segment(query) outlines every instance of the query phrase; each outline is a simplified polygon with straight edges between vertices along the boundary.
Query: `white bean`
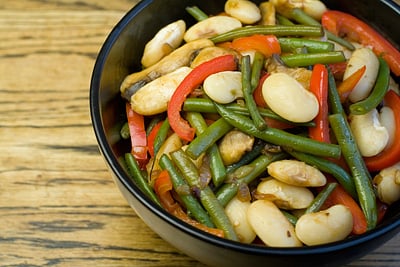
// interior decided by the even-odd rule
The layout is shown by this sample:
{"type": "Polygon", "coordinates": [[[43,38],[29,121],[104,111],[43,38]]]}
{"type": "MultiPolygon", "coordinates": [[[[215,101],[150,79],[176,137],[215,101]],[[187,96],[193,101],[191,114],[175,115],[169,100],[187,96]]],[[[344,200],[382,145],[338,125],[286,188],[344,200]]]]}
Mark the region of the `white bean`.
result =
{"type": "Polygon", "coordinates": [[[296,80],[287,74],[285,73],[273,73],[264,81],[262,88],[262,94],[265,101],[270,108],[276,113],[287,120],[295,122],[307,122],[313,120],[318,113],[319,109],[318,101],[314,94],[307,90],[296,80]]]}
{"type": "Polygon", "coordinates": [[[356,141],[358,147],[362,156],[369,157],[376,155],[382,151],[386,146],[390,137],[386,128],[382,126],[379,120],[378,110],[374,109],[369,112],[365,114],[361,115],[352,115],[349,117],[350,121],[350,127],[356,141]]]}
{"type": "Polygon", "coordinates": [[[391,204],[400,199],[400,162],[390,167],[382,170],[381,170],[379,174],[375,176],[373,181],[376,186],[379,199],[384,203],[391,204]]]}
{"type": "Polygon", "coordinates": [[[158,78],[145,85],[132,95],[131,100],[131,105],[133,110],[138,113],[144,115],[153,115],[161,113],[167,110],[167,106],[170,99],[177,87],[186,76],[190,73],[192,69],[188,67],[182,67],[174,71],[158,78]]]}
{"type": "Polygon", "coordinates": [[[246,0],[227,0],[225,4],[224,11],[231,16],[238,19],[239,20],[243,23],[246,24],[253,24],[260,20],[261,18],[261,13],[257,5],[250,1],[246,0]]]}
{"type": "Polygon", "coordinates": [[[206,78],[203,84],[204,90],[208,97],[209,97],[213,100],[218,103],[224,104],[229,103],[233,101],[238,98],[242,98],[243,96],[241,77],[241,72],[237,71],[225,71],[217,73],[211,75],[206,78]]]}
{"type": "Polygon", "coordinates": [[[315,245],[325,244],[345,239],[352,231],[353,223],[353,218],[349,209],[343,205],[334,205],[328,209],[313,213],[307,213],[300,217],[296,224],[295,229],[298,238],[305,244],[310,246],[315,245]]]}
{"type": "Polygon", "coordinates": [[[301,161],[295,160],[281,160],[270,163],[267,168],[269,175],[285,183],[297,186],[310,187],[315,187],[322,186],[326,184],[326,178],[321,171],[316,168],[301,161]]]}
{"type": "Polygon", "coordinates": [[[231,222],[240,241],[244,243],[250,243],[256,238],[256,234],[251,226],[248,221],[247,216],[247,212],[250,205],[250,201],[242,201],[235,197],[226,205],[225,210],[226,213],[231,222]]]}
{"type": "Polygon", "coordinates": [[[162,58],[178,47],[181,43],[186,29],[186,24],[182,19],[167,25],[157,32],[155,36],[146,44],[141,61],[142,65],[146,68],[156,63],[162,58]]]}
{"type": "Polygon", "coordinates": [[[377,57],[374,53],[370,48],[363,47],[355,50],[352,54],[348,62],[343,78],[344,79],[348,78],[352,74],[361,68],[361,67],[366,66],[366,69],[362,77],[355,87],[350,93],[349,98],[351,102],[356,102],[365,99],[370,93],[375,83],[379,68],[379,62],[377,57]]]}
{"type": "Polygon", "coordinates": [[[302,246],[302,244],[297,237],[293,226],[277,207],[275,204],[268,200],[257,200],[251,203],[248,209],[247,216],[249,222],[259,238],[268,246],[279,247],[298,247],[302,246]]]}
{"type": "Polygon", "coordinates": [[[198,54],[193,60],[190,65],[191,68],[194,68],[203,63],[212,59],[216,57],[230,54],[236,56],[237,58],[239,54],[235,51],[231,49],[227,49],[215,46],[211,46],[213,47],[207,47],[201,50],[198,54]]]}
{"type": "Polygon", "coordinates": [[[220,15],[216,16],[213,16],[198,22],[189,28],[184,35],[184,41],[189,42],[199,39],[208,38],[218,34],[221,34],[237,28],[241,28],[242,24],[238,19],[227,16],[220,15]]]}
{"type": "Polygon", "coordinates": [[[285,183],[273,178],[264,180],[258,184],[256,193],[261,195],[261,197],[271,200],[275,204],[280,208],[292,210],[293,209],[302,209],[306,208],[310,205],[314,198],[313,194],[308,188],[291,185],[285,183]]]}

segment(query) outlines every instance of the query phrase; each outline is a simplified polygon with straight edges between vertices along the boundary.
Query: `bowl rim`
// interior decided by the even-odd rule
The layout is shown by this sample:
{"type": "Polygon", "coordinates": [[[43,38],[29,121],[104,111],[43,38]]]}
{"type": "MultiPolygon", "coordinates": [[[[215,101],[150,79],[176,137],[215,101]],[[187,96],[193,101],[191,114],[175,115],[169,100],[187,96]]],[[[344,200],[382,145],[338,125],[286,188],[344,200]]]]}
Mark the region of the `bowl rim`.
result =
{"type": "MultiPolygon", "coordinates": [[[[290,256],[295,255],[322,254],[350,248],[377,238],[400,227],[400,213],[383,225],[379,225],[374,229],[360,235],[355,236],[339,241],[321,245],[290,248],[269,247],[260,245],[248,244],[233,241],[215,236],[200,230],[182,221],[169,213],[155,203],[137,187],[132,182],[114,155],[112,149],[108,144],[106,134],[103,128],[99,96],[100,80],[101,74],[110,51],[118,37],[131,20],[145,8],[154,1],[152,0],[143,0],[139,2],[124,15],[112,29],[106,38],[98,53],[92,73],[89,96],[90,116],[100,152],[103,156],[109,168],[115,175],[121,184],[144,206],[168,224],[200,240],[217,246],[239,251],[250,254],[264,255],[269,254],[290,256]]],[[[396,5],[390,0],[380,0],[383,2],[400,14],[400,6],[396,5]]]]}

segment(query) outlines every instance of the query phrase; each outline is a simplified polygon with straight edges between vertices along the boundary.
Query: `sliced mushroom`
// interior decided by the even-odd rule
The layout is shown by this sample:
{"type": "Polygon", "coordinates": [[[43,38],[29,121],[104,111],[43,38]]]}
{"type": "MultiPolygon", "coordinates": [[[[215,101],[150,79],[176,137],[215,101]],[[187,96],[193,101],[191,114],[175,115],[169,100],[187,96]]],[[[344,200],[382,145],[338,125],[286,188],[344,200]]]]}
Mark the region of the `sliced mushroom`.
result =
{"type": "Polygon", "coordinates": [[[157,63],[139,72],[134,73],[127,76],[122,83],[120,89],[122,95],[125,99],[130,100],[131,96],[140,88],[149,82],[161,76],[171,72],[179,68],[184,66],[188,66],[193,58],[194,54],[198,53],[198,51],[206,47],[214,46],[214,44],[211,40],[207,39],[200,39],[195,41],[187,43],[173,51],[173,52],[166,56],[157,63]]]}
{"type": "Polygon", "coordinates": [[[246,151],[250,151],[253,146],[254,142],[254,137],[246,134],[238,130],[232,130],[224,136],[219,145],[219,148],[221,156],[225,165],[229,165],[234,163],[238,161],[246,152],[246,151]]]}

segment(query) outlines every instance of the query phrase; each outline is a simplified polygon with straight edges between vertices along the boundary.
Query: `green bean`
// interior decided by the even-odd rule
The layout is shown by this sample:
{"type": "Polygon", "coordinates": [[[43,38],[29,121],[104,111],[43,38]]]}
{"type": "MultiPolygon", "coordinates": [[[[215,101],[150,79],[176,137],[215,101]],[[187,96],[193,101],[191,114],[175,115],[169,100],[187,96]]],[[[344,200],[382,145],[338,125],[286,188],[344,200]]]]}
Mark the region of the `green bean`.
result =
{"type": "Polygon", "coordinates": [[[258,111],[253,95],[253,89],[251,85],[251,80],[250,82],[251,76],[250,57],[251,56],[247,55],[242,57],[241,62],[242,84],[242,89],[245,102],[248,110],[253,121],[257,128],[261,130],[267,128],[267,125],[265,121],[258,111]]]}
{"type": "Polygon", "coordinates": [[[267,142],[287,148],[319,156],[336,158],[340,157],[341,152],[339,146],[334,144],[329,144],[317,141],[301,136],[293,134],[274,128],[269,127],[261,132],[255,125],[250,118],[237,114],[231,112],[222,105],[215,103],[216,108],[219,114],[230,124],[246,133],[261,139],[267,142]]]}
{"type": "Polygon", "coordinates": [[[216,121],[210,125],[207,129],[195,138],[187,147],[186,152],[192,159],[197,159],[201,154],[205,152],[222,137],[233,128],[231,125],[221,118],[216,121]]]}
{"type": "Polygon", "coordinates": [[[258,25],[254,26],[248,26],[235,29],[218,35],[209,39],[215,43],[218,43],[232,40],[241,37],[250,36],[256,34],[269,34],[279,36],[300,36],[319,37],[323,36],[323,30],[321,26],[313,26],[295,25],[291,26],[277,25],[258,25]]]}
{"type": "Polygon", "coordinates": [[[318,212],[327,199],[336,187],[337,185],[337,183],[328,183],[324,188],[314,199],[310,205],[306,210],[305,213],[311,213],[318,212]]]}
{"type": "Polygon", "coordinates": [[[252,150],[246,153],[239,161],[228,166],[227,165],[226,171],[228,174],[231,173],[240,167],[251,162],[252,161],[261,154],[262,151],[264,150],[265,146],[266,143],[262,140],[258,139],[256,139],[254,144],[252,150]]]}
{"type": "Polygon", "coordinates": [[[390,69],[386,61],[381,57],[379,57],[379,69],[377,78],[373,89],[369,96],[365,99],[350,105],[349,108],[351,114],[358,115],[366,114],[367,113],[378,106],[382,101],[385,95],[389,88],[390,78],[390,69]]]}
{"type": "Polygon", "coordinates": [[[357,192],[360,205],[365,215],[367,222],[367,226],[369,230],[373,229],[377,223],[377,212],[376,199],[372,183],[370,174],[367,169],[357,146],[353,135],[350,129],[347,121],[343,114],[334,114],[329,116],[329,120],[334,133],[342,150],[343,156],[352,174],[357,192]]]}
{"type": "MultiPolygon", "coordinates": [[[[225,179],[227,174],[226,169],[221,156],[217,145],[213,144],[207,151],[207,156],[208,154],[212,180],[215,186],[216,187],[220,186],[225,179]]],[[[208,127],[203,117],[200,113],[196,112],[188,112],[186,116],[187,119],[193,128],[194,127],[196,130],[196,134],[198,135],[205,131],[208,127]]]]}
{"type": "Polygon", "coordinates": [[[198,21],[200,21],[204,20],[208,18],[208,15],[201,10],[198,6],[193,6],[191,7],[186,7],[186,11],[194,18],[198,21]]]}
{"type": "Polygon", "coordinates": [[[128,122],[125,122],[121,128],[120,130],[120,134],[123,139],[128,139],[130,136],[130,131],[128,122]]]}
{"type": "Polygon", "coordinates": [[[178,168],[190,186],[196,189],[199,196],[200,201],[210,216],[212,221],[218,228],[223,230],[226,238],[237,241],[238,239],[232,224],[229,218],[226,214],[223,207],[217,199],[212,191],[209,186],[201,187],[199,180],[199,173],[196,167],[189,156],[187,155],[181,149],[171,153],[172,160],[178,168]]]}
{"type": "Polygon", "coordinates": [[[231,175],[235,177],[235,179],[233,182],[224,184],[216,193],[216,197],[223,206],[226,206],[233,197],[237,194],[240,183],[249,184],[262,174],[266,169],[269,164],[275,161],[283,159],[288,155],[282,152],[280,153],[274,153],[262,154],[249,164],[240,167],[231,175]]]}
{"type": "Polygon", "coordinates": [[[199,222],[209,227],[215,227],[214,223],[213,223],[208,214],[204,209],[197,199],[191,194],[181,193],[183,187],[189,187],[189,186],[175,166],[169,157],[164,153],[160,158],[159,163],[162,169],[166,169],[171,179],[171,181],[175,190],[179,195],[179,196],[189,213],[199,222]]]}
{"type": "Polygon", "coordinates": [[[337,63],[347,61],[342,51],[333,51],[331,52],[312,53],[304,54],[289,54],[280,56],[280,58],[283,62],[283,63],[289,67],[300,67],[311,66],[317,64],[326,64],[337,63]]]}
{"type": "Polygon", "coordinates": [[[275,16],[279,24],[280,25],[287,26],[291,26],[295,25],[294,23],[287,18],[277,13],[276,12],[275,16]]]}
{"type": "Polygon", "coordinates": [[[331,111],[331,113],[336,114],[344,114],[344,110],[342,105],[338,91],[337,92],[336,82],[331,70],[328,66],[327,68],[328,74],[328,96],[329,104],[331,111]]]}
{"type": "MultiPolygon", "coordinates": [[[[319,26],[322,24],[304,12],[302,9],[298,8],[294,8],[289,11],[289,16],[296,21],[301,24],[311,26],[319,26]]],[[[349,49],[350,50],[354,50],[355,48],[350,42],[344,39],[339,37],[332,33],[328,31],[326,31],[327,38],[349,49]]]]}
{"type": "Polygon", "coordinates": [[[357,194],[353,179],[351,175],[345,170],[335,163],[329,160],[311,155],[299,152],[293,151],[286,151],[295,158],[317,168],[322,171],[330,174],[336,178],[336,179],[351,196],[355,199],[357,199],[357,194]]]}
{"type": "Polygon", "coordinates": [[[329,42],[320,41],[308,39],[300,38],[284,38],[280,37],[282,38],[278,38],[279,43],[283,52],[291,52],[295,51],[299,48],[307,47],[306,48],[309,53],[330,52],[334,51],[334,44],[329,42]]]}
{"type": "Polygon", "coordinates": [[[167,137],[170,127],[168,118],[166,118],[163,122],[155,138],[154,143],[154,155],[156,155],[167,137]]]}
{"type": "Polygon", "coordinates": [[[284,210],[281,210],[281,211],[292,225],[296,225],[296,224],[298,220],[298,218],[292,214],[284,210]]]}
{"type": "Polygon", "coordinates": [[[265,59],[263,54],[257,51],[256,51],[254,55],[251,71],[251,77],[250,81],[252,89],[252,94],[255,89],[258,86],[261,74],[261,72],[264,67],[264,63],[265,59]]]}
{"type": "MultiPolygon", "coordinates": [[[[187,98],[184,103],[183,108],[184,111],[194,112],[207,113],[218,113],[212,101],[208,99],[204,98],[187,98]]],[[[281,117],[269,109],[259,107],[258,109],[260,113],[263,117],[271,118],[277,120],[293,125],[300,126],[311,127],[315,126],[315,122],[298,123],[294,123],[286,120],[281,117]]],[[[249,111],[245,106],[238,104],[234,103],[230,103],[225,105],[226,108],[231,111],[243,115],[249,115],[249,111]]]]}
{"type": "Polygon", "coordinates": [[[139,188],[142,192],[146,194],[150,199],[159,205],[161,205],[156,195],[148,183],[146,178],[143,174],[137,162],[131,153],[125,153],[125,157],[124,157],[127,168],[129,175],[134,182],[139,188]]]}

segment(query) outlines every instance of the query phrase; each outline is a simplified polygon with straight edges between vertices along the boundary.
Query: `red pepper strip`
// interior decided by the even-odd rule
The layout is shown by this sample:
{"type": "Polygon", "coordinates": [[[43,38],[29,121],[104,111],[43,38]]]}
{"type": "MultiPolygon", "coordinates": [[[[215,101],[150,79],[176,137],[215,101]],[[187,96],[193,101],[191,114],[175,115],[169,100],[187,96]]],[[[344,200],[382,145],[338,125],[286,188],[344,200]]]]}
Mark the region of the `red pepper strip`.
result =
{"type": "Polygon", "coordinates": [[[366,66],[365,65],[359,69],[352,74],[344,80],[342,82],[337,88],[342,104],[345,101],[351,92],[355,87],[364,74],[366,70],[366,66]]]}
{"type": "Polygon", "coordinates": [[[343,62],[340,62],[336,63],[328,64],[331,71],[335,79],[339,80],[343,80],[343,76],[345,71],[347,67],[347,61],[343,62]]]}
{"type": "Polygon", "coordinates": [[[396,94],[393,90],[389,90],[385,95],[384,102],[387,107],[391,108],[395,115],[395,135],[393,143],[390,147],[384,149],[382,152],[375,156],[371,157],[365,157],[364,160],[369,171],[376,171],[392,166],[400,160],[400,96],[396,94]]]}
{"type": "Polygon", "coordinates": [[[180,112],[181,112],[183,103],[188,95],[195,89],[210,75],[218,72],[236,70],[237,66],[235,58],[233,55],[224,55],[212,59],[199,65],[190,72],[179,85],[172,96],[168,106],[167,112],[171,128],[177,133],[180,138],[186,141],[190,141],[193,140],[195,133],[195,129],[191,127],[187,121],[181,117],[180,112]]]}
{"type": "Polygon", "coordinates": [[[264,73],[266,74],[262,74],[257,87],[254,90],[253,95],[256,105],[260,107],[267,107],[267,105],[262,94],[262,87],[264,82],[269,75],[269,73],[264,73]]]}
{"type": "Polygon", "coordinates": [[[218,236],[222,238],[224,237],[224,233],[221,229],[211,228],[204,225],[192,219],[185,213],[180,205],[176,202],[172,196],[171,192],[173,188],[173,186],[167,170],[161,171],[154,184],[154,190],[158,197],[162,206],[171,214],[191,225],[209,233],[218,236]]]}
{"type": "Polygon", "coordinates": [[[160,121],[153,127],[147,137],[148,150],[151,157],[154,157],[154,142],[160,128],[163,123],[163,121],[160,121]]]}
{"type": "Polygon", "coordinates": [[[396,76],[400,76],[400,52],[387,40],[375,30],[373,28],[357,18],[349,14],[339,11],[329,10],[324,13],[321,19],[321,22],[324,28],[332,32],[337,35],[347,35],[349,38],[358,42],[365,46],[371,46],[377,56],[382,56],[388,63],[392,71],[396,76]]]}
{"type": "Polygon", "coordinates": [[[246,51],[255,50],[261,53],[266,57],[270,57],[273,54],[281,54],[281,48],[278,40],[275,35],[266,35],[256,34],[249,36],[242,37],[232,40],[231,47],[235,50],[241,52],[246,51]]]}
{"type": "Polygon", "coordinates": [[[323,64],[316,64],[313,68],[310,83],[310,90],[316,97],[318,101],[319,107],[319,111],[314,121],[316,125],[313,127],[309,127],[309,134],[310,138],[323,142],[330,143],[329,123],[328,118],[328,72],[326,68],[323,64]]]}
{"type": "MultiPolygon", "coordinates": [[[[358,235],[367,232],[367,223],[366,218],[362,210],[358,204],[343,188],[339,183],[331,193],[321,209],[325,209],[337,204],[341,204],[349,208],[349,209],[352,214],[353,220],[353,224],[352,233],[358,235]]],[[[328,176],[327,177],[328,182],[336,182],[336,180],[328,176]]]]}
{"type": "Polygon", "coordinates": [[[129,103],[126,103],[126,111],[131,140],[131,152],[141,168],[144,168],[148,160],[147,149],[147,140],[145,128],[144,123],[144,119],[143,115],[141,115],[133,111],[129,103]]]}

